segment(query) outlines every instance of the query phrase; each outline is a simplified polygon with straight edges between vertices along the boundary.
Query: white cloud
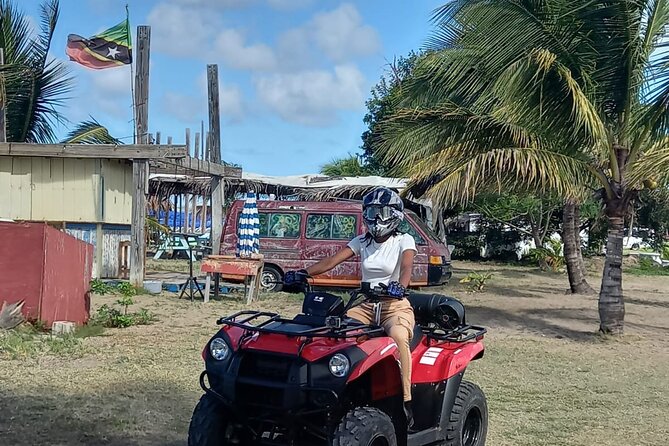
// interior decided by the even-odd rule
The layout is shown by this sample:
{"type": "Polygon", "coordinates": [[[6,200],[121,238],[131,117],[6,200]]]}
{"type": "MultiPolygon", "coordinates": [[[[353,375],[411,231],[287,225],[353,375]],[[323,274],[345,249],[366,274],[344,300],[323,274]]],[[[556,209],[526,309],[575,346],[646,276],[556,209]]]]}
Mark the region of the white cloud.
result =
{"type": "Polygon", "coordinates": [[[246,45],[244,38],[241,33],[236,30],[229,29],[221,32],[216,39],[215,46],[215,54],[222,58],[227,65],[233,68],[237,69],[258,70],[256,71],[272,70],[276,65],[276,58],[271,48],[263,44],[246,45]]]}
{"type": "Polygon", "coordinates": [[[335,61],[344,61],[353,56],[364,56],[376,53],[381,47],[380,39],[375,29],[363,23],[362,18],[355,6],[349,3],[344,3],[334,10],[316,15],[308,26],[319,47],[335,61]]]}
{"type": "Polygon", "coordinates": [[[343,63],[361,56],[367,56],[379,52],[381,48],[380,38],[374,28],[364,24],[361,15],[353,4],[345,3],[333,10],[319,13],[315,15],[305,24],[282,33],[277,40],[277,59],[281,61],[282,68],[294,69],[313,64],[313,60],[322,60],[325,56],[336,63],[343,63]]]}
{"type": "Polygon", "coordinates": [[[363,107],[365,96],[365,78],[356,66],[346,65],[335,66],[333,72],[322,70],[303,71],[295,74],[276,74],[256,79],[255,84],[258,95],[261,101],[287,121],[309,125],[325,125],[334,121],[338,110],[356,110],[363,107]]]}
{"type": "MultiPolygon", "coordinates": [[[[211,47],[211,40],[220,26],[217,15],[191,8],[184,4],[168,3],[158,3],[149,13],[147,20],[152,29],[152,49],[174,56],[200,58],[206,57],[211,47]]],[[[182,0],[181,3],[186,3],[182,0]]]]}
{"type": "Polygon", "coordinates": [[[104,113],[116,118],[127,120],[132,119],[132,106],[131,83],[130,68],[126,66],[101,70],[91,70],[77,67],[76,77],[85,76],[90,83],[90,87],[84,92],[80,92],[79,100],[86,105],[89,114],[95,117],[98,112],[104,113]]]}
{"type": "MultiPolygon", "coordinates": [[[[197,89],[197,93],[193,95],[189,95],[172,91],[166,92],[162,99],[163,110],[185,123],[190,123],[195,120],[199,120],[201,116],[206,116],[208,112],[207,91],[207,77],[205,71],[197,79],[196,83],[197,89]]],[[[237,122],[244,118],[246,109],[242,93],[238,86],[225,84],[219,82],[219,106],[221,115],[233,122],[237,122]]]]}

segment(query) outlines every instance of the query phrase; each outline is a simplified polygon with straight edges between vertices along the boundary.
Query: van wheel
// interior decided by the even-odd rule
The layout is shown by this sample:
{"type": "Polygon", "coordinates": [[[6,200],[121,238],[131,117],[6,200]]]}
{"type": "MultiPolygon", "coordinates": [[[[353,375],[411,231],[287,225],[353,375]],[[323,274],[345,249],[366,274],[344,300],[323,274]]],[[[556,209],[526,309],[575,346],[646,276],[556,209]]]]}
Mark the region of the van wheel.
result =
{"type": "Polygon", "coordinates": [[[282,273],[276,266],[268,265],[264,266],[261,277],[261,282],[260,284],[263,290],[270,292],[276,292],[281,291],[282,287],[282,273]]]}

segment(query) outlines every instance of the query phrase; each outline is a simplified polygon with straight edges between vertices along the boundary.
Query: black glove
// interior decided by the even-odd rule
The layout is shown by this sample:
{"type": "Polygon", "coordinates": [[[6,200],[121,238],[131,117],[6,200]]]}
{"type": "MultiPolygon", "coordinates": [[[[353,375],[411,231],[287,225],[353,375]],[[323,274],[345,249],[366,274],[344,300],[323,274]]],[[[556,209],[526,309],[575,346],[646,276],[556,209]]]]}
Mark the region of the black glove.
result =
{"type": "Polygon", "coordinates": [[[393,281],[388,284],[386,292],[389,297],[400,299],[404,298],[406,292],[406,288],[397,281],[393,281]]]}
{"type": "Polygon", "coordinates": [[[285,290],[290,292],[291,290],[299,291],[301,285],[307,284],[308,282],[309,275],[307,271],[303,269],[296,271],[287,271],[284,275],[283,281],[285,290]]]}

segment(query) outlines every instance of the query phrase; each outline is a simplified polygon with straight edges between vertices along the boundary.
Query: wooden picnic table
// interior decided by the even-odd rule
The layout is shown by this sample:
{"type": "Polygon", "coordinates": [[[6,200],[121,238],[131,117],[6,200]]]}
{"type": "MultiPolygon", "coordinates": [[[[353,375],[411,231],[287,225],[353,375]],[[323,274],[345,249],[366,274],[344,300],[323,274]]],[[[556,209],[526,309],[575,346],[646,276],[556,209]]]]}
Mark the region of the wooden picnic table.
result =
{"type": "Polygon", "coordinates": [[[214,297],[218,298],[219,286],[219,277],[221,276],[225,279],[239,281],[243,281],[246,286],[246,296],[247,304],[251,303],[257,296],[259,292],[260,281],[264,263],[264,257],[260,254],[255,254],[250,257],[244,258],[228,255],[210,255],[203,259],[201,266],[201,272],[206,274],[204,302],[208,302],[210,293],[211,281],[211,274],[215,275],[214,297]]]}

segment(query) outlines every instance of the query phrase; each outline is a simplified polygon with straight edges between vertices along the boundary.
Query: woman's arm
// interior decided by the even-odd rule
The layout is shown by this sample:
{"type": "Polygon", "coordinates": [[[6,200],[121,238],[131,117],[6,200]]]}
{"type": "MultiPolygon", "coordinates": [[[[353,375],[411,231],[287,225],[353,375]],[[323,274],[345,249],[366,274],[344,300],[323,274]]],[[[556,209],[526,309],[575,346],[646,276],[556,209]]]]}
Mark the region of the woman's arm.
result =
{"type": "Polygon", "coordinates": [[[402,252],[400,270],[400,276],[399,281],[402,286],[408,287],[411,279],[414,259],[416,251],[412,249],[407,249],[402,252]]]}
{"type": "Polygon", "coordinates": [[[310,276],[321,274],[329,271],[341,263],[355,255],[351,248],[347,246],[339,251],[333,255],[323,259],[312,265],[306,269],[310,276]]]}

